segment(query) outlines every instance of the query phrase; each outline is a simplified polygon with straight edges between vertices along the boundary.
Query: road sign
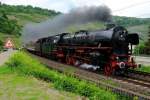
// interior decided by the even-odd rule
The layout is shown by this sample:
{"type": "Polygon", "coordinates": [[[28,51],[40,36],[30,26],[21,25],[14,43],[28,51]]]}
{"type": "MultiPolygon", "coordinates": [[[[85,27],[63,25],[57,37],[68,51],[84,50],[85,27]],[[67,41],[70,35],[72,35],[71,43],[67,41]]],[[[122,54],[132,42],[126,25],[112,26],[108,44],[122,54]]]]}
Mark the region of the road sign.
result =
{"type": "Polygon", "coordinates": [[[7,40],[4,47],[7,48],[13,48],[14,47],[13,43],[11,39],[7,39],[7,40]]]}

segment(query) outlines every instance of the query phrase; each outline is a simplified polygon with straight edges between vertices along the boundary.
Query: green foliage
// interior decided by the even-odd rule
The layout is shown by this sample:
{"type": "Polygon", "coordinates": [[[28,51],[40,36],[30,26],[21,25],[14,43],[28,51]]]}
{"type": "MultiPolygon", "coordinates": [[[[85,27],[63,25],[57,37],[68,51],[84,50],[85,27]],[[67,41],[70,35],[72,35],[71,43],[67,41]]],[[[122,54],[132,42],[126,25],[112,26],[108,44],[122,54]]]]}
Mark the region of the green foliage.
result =
{"type": "MultiPolygon", "coordinates": [[[[28,6],[21,6],[23,5],[17,6],[2,4],[0,2],[0,40],[3,42],[5,42],[5,39],[10,38],[14,41],[16,49],[17,48],[21,45],[20,34],[21,36],[21,30],[22,28],[25,24],[33,22],[38,23],[47,19],[55,16],[59,14],[60,14],[60,12],[56,12],[52,10],[44,9],[36,7],[28,6]]],[[[1,44],[0,47],[1,48],[2,48],[1,44]]]]}
{"type": "Polygon", "coordinates": [[[29,75],[42,79],[53,82],[55,87],[56,88],[58,89],[67,91],[79,94],[83,96],[89,97],[92,100],[116,100],[117,98],[117,96],[109,91],[106,91],[102,89],[97,87],[93,84],[91,84],[85,81],[81,81],[75,78],[71,77],[65,75],[52,70],[50,70],[41,64],[36,60],[31,58],[31,57],[26,54],[22,52],[17,52],[19,53],[14,54],[7,63],[6,66],[7,66],[18,73],[25,74],[25,75],[29,75]]]}
{"type": "Polygon", "coordinates": [[[0,32],[11,35],[22,35],[20,33],[21,27],[18,25],[16,20],[12,20],[8,18],[5,12],[3,12],[0,17],[0,25],[1,29],[0,27],[0,32]]]}
{"type": "Polygon", "coordinates": [[[150,55],[150,25],[148,28],[148,39],[145,43],[145,49],[144,47],[145,53],[146,54],[150,55]]]}
{"type": "Polygon", "coordinates": [[[31,22],[38,23],[44,21],[49,18],[54,17],[52,16],[43,15],[36,13],[31,14],[25,13],[21,13],[23,12],[18,13],[20,12],[16,13],[12,12],[13,13],[9,13],[8,16],[10,19],[14,19],[17,20],[18,24],[22,27],[26,24],[31,23],[31,22]]]}
{"type": "Polygon", "coordinates": [[[60,14],[60,12],[56,12],[53,10],[43,9],[38,7],[26,6],[21,5],[15,6],[11,5],[10,7],[10,5],[2,4],[0,6],[0,12],[4,11],[4,10],[8,13],[12,13],[13,12],[18,13],[23,12],[21,13],[26,13],[30,14],[37,13],[42,15],[53,16],[59,14],[60,14]]]}
{"type": "Polygon", "coordinates": [[[124,17],[117,16],[113,16],[113,20],[116,24],[121,25],[126,27],[133,26],[137,25],[146,24],[150,23],[150,19],[148,17],[147,19],[145,18],[146,19],[132,17],[128,17],[122,16],[124,17]]]}
{"type": "Polygon", "coordinates": [[[144,42],[142,42],[137,46],[136,46],[134,50],[134,54],[138,55],[141,54],[145,54],[144,47],[145,49],[145,45],[144,42]]]}
{"type": "Polygon", "coordinates": [[[1,50],[3,45],[3,41],[1,39],[0,41],[0,50],[1,50]]]}
{"type": "Polygon", "coordinates": [[[33,100],[76,100],[83,97],[79,97],[79,96],[72,93],[66,92],[62,92],[64,91],[59,92],[58,90],[54,89],[54,85],[51,83],[47,83],[49,82],[42,81],[31,76],[28,76],[22,75],[13,71],[8,67],[4,66],[1,66],[0,69],[0,83],[1,81],[0,90],[0,100],[33,100]]]}
{"type": "Polygon", "coordinates": [[[145,72],[146,72],[150,73],[150,66],[142,66],[136,70],[140,71],[145,72]]]}

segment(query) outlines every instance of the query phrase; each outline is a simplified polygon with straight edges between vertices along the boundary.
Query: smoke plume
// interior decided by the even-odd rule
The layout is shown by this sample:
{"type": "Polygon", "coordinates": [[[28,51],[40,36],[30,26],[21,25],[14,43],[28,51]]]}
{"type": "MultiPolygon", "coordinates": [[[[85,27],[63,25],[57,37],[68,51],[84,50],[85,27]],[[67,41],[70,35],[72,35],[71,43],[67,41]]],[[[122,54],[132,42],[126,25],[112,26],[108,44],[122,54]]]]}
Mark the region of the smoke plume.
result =
{"type": "Polygon", "coordinates": [[[63,33],[61,32],[66,32],[66,30],[69,26],[79,24],[86,24],[86,23],[95,21],[102,22],[110,22],[111,20],[111,12],[109,8],[105,6],[99,6],[97,7],[87,7],[77,8],[70,11],[70,13],[65,14],[61,14],[52,19],[50,19],[46,21],[36,24],[27,24],[23,29],[22,36],[23,42],[32,41],[33,41],[39,38],[48,36],[54,34],[63,33]]]}

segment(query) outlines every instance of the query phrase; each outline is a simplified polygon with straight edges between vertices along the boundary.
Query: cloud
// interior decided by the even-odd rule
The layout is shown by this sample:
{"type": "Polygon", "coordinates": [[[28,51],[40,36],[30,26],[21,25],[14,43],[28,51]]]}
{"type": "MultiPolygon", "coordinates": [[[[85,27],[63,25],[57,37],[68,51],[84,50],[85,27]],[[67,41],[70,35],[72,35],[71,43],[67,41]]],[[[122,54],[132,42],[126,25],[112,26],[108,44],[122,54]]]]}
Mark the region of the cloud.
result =
{"type": "Polygon", "coordinates": [[[72,0],[74,4],[78,7],[85,6],[94,6],[92,5],[96,6],[101,5],[103,4],[103,0],[72,0]]]}

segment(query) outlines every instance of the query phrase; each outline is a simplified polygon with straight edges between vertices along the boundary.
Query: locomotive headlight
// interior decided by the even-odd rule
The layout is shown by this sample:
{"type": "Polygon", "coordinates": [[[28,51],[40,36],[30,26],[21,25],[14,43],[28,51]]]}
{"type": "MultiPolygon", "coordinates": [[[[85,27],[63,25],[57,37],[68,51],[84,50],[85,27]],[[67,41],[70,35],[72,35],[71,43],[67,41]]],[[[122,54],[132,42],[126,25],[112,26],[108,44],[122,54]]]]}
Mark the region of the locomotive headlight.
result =
{"type": "Polygon", "coordinates": [[[125,39],[124,35],[122,33],[119,38],[120,41],[124,41],[125,39]]]}
{"type": "Polygon", "coordinates": [[[116,60],[119,60],[119,57],[116,57],[116,60]]]}
{"type": "Polygon", "coordinates": [[[125,63],[123,62],[120,62],[118,65],[120,66],[118,67],[122,69],[125,68],[125,63]]]}
{"type": "Polygon", "coordinates": [[[123,35],[121,33],[120,37],[123,38],[123,35]]]}

